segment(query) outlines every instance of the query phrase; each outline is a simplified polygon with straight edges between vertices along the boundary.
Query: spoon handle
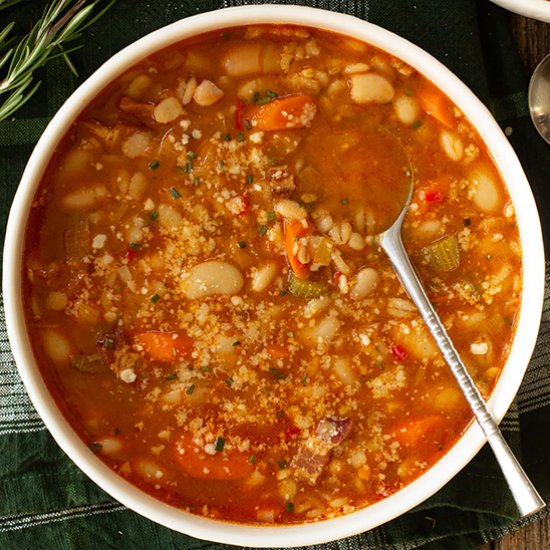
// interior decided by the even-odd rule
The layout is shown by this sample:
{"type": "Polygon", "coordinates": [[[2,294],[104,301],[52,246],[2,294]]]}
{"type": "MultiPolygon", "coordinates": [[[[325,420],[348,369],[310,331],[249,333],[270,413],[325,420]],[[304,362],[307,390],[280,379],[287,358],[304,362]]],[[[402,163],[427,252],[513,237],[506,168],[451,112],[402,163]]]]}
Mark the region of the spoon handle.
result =
{"type": "Polygon", "coordinates": [[[421,314],[429,330],[458,383],[491,447],[509,486],[522,517],[529,515],[543,508],[545,503],[532,484],[506,442],[499,428],[455,348],[435,310],[431,304],[402,243],[400,227],[393,227],[381,236],[380,243],[390,260],[403,286],[410,296],[421,314]]]}

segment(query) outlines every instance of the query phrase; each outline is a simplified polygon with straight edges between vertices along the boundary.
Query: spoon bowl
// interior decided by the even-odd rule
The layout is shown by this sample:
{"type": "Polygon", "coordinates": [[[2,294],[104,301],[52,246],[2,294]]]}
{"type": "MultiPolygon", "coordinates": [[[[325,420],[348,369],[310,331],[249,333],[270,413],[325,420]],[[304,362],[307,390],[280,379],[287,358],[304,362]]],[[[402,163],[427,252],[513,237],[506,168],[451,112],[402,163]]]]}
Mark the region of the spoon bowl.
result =
{"type": "Polygon", "coordinates": [[[550,53],[538,64],[534,71],[530,81],[528,93],[528,101],[530,113],[533,123],[541,136],[546,142],[550,144],[550,53]]]}

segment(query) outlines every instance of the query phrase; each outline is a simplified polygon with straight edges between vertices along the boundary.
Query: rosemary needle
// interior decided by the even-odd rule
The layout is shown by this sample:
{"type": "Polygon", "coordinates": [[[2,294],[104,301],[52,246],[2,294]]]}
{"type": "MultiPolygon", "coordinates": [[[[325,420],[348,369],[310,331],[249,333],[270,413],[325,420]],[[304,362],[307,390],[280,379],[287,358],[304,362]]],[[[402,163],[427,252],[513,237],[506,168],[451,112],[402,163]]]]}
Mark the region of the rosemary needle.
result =
{"type": "MultiPolygon", "coordinates": [[[[116,0],[112,0],[100,11],[96,15],[92,14],[99,0],[89,3],[88,0],[54,0],[47,7],[28,35],[16,40],[7,38],[13,27],[13,22],[0,31],[0,121],[6,119],[29,100],[42,83],[33,81],[34,72],[54,58],[62,56],[72,72],[76,74],[76,70],[68,57],[69,53],[78,49],[79,45],[66,48],[67,44],[81,36],[82,32],[104,14],[116,0]]],[[[0,11],[19,2],[21,0],[0,0],[0,11]]]]}

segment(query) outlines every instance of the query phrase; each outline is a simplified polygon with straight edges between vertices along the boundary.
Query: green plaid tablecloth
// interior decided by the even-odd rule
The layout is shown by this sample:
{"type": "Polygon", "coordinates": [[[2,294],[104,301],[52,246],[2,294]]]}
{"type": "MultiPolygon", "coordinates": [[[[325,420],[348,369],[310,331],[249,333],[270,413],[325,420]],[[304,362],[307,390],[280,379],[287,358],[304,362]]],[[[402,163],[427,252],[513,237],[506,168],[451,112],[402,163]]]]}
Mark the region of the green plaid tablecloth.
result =
{"type": "MultiPolygon", "coordinates": [[[[146,520],[116,502],[86,478],[56,445],[30,403],[16,370],[7,339],[3,312],[0,308],[0,549],[169,549],[229,548],[183,536],[146,520]]],[[[528,117],[526,95],[527,84],[508,28],[506,12],[483,0],[314,0],[299,2],[279,1],[284,4],[305,4],[353,14],[394,31],[429,51],[456,73],[488,105],[506,132],[522,163],[539,204],[546,236],[550,227],[550,150],[536,134],[528,117]]],[[[248,3],[241,0],[119,0],[103,19],[84,34],[84,48],[71,56],[81,75],[73,78],[61,60],[52,62],[41,74],[43,84],[36,96],[12,119],[0,123],[0,232],[4,234],[8,211],[26,161],[50,118],[72,91],[107,58],[142,35],[171,22],[199,12],[248,3]]],[[[409,513],[368,533],[322,546],[328,550],[471,549],[499,537],[532,519],[517,522],[517,513],[492,454],[486,445],[468,467],[433,497],[409,513]]],[[[550,295],[548,278],[544,314],[536,350],[521,390],[501,426],[509,442],[545,499],[550,499],[550,295]]],[[[23,3],[19,8],[0,12],[0,27],[13,18],[23,33],[44,6],[44,0],[23,3]]],[[[538,518],[549,512],[545,509],[534,517],[538,518]]]]}

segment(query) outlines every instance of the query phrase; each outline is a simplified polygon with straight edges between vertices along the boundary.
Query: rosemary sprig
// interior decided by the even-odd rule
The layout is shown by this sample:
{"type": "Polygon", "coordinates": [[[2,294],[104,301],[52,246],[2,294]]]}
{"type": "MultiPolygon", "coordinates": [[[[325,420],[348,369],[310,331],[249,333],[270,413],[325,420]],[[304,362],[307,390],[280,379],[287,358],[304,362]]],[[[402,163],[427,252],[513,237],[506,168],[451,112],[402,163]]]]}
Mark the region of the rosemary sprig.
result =
{"type": "Polygon", "coordinates": [[[0,11],[4,9],[6,9],[13,6],[18,3],[19,3],[26,0],[0,0],[0,11]]]}
{"type": "MultiPolygon", "coordinates": [[[[111,0],[101,11],[91,16],[99,0],[90,3],[86,0],[54,0],[47,7],[28,35],[19,40],[7,38],[13,27],[13,23],[8,24],[0,33],[0,121],[7,118],[28,101],[40,86],[41,81],[34,82],[34,72],[54,58],[62,56],[72,72],[77,73],[67,54],[81,48],[79,45],[66,47],[70,43],[81,36],[82,32],[100,18],[116,0],[111,0]]],[[[9,6],[22,0],[0,0],[0,11],[9,6]]]]}

